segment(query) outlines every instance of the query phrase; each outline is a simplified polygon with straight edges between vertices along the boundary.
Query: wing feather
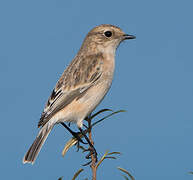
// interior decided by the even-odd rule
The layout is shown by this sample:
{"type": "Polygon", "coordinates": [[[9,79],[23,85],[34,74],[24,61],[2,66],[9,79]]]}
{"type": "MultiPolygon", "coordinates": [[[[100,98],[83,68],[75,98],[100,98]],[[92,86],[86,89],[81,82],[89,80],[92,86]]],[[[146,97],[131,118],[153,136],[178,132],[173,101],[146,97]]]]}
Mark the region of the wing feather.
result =
{"type": "Polygon", "coordinates": [[[83,56],[80,62],[80,58],[75,58],[67,68],[62,75],[51,94],[51,95],[47,102],[38,124],[38,127],[43,126],[50,120],[52,116],[69,104],[75,99],[79,99],[80,98],[86,93],[88,89],[94,85],[100,78],[102,74],[102,58],[103,58],[102,54],[96,54],[94,55],[90,55],[85,57],[83,56]]]}

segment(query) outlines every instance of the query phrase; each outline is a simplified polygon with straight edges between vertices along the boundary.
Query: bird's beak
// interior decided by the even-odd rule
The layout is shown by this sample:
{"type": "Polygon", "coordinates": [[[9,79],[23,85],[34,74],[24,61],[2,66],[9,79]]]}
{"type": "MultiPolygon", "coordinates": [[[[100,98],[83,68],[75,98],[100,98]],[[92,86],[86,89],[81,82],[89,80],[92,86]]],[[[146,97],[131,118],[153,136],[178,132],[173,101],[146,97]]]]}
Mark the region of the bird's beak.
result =
{"type": "Polygon", "coordinates": [[[137,38],[133,35],[125,34],[123,36],[124,40],[129,39],[133,39],[137,38]]]}

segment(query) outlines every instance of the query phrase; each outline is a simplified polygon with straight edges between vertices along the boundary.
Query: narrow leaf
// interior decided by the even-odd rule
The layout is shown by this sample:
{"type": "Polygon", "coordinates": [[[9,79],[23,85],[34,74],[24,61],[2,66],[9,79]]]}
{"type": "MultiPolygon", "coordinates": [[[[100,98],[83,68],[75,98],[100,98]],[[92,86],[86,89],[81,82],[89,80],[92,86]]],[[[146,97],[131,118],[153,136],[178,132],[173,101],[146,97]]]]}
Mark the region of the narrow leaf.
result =
{"type": "Polygon", "coordinates": [[[116,111],[112,113],[97,121],[92,124],[92,127],[99,123],[100,122],[101,122],[109,117],[113,116],[115,114],[122,112],[127,112],[124,110],[118,110],[120,111],[116,111]]]}
{"type": "Polygon", "coordinates": [[[62,156],[64,156],[71,147],[77,143],[77,139],[75,138],[71,138],[66,144],[62,152],[62,156]]]}
{"type": "Polygon", "coordinates": [[[107,157],[109,156],[105,157],[105,159],[118,159],[115,157],[107,157]]]}
{"type": "Polygon", "coordinates": [[[110,152],[112,153],[108,153],[108,155],[116,154],[121,155],[121,153],[119,152],[110,152]]]}
{"type": "Polygon", "coordinates": [[[75,178],[85,169],[79,169],[75,174],[72,179],[73,180],[77,179],[75,178]]]}
{"type": "Polygon", "coordinates": [[[189,174],[193,174],[192,170],[190,173],[189,171],[189,174]]]}
{"type": "Polygon", "coordinates": [[[99,161],[96,166],[96,170],[99,166],[104,160],[108,153],[108,151],[106,151],[106,152],[99,161]]]}
{"type": "MultiPolygon", "coordinates": [[[[63,147],[62,156],[64,156],[71,147],[75,145],[78,141],[77,139],[73,137],[74,138],[72,138],[66,143],[64,149],[63,147]]],[[[82,132],[86,134],[87,134],[89,129],[87,129],[82,132]]],[[[83,136],[80,132],[79,137],[82,138],[83,138],[83,136]]]]}
{"type": "Polygon", "coordinates": [[[99,111],[91,116],[90,119],[92,119],[101,113],[108,111],[112,111],[110,112],[114,111],[110,109],[103,109],[99,111]]]}
{"type": "Polygon", "coordinates": [[[131,179],[131,180],[135,180],[133,176],[126,170],[120,167],[117,167],[119,170],[127,174],[131,179]]]}

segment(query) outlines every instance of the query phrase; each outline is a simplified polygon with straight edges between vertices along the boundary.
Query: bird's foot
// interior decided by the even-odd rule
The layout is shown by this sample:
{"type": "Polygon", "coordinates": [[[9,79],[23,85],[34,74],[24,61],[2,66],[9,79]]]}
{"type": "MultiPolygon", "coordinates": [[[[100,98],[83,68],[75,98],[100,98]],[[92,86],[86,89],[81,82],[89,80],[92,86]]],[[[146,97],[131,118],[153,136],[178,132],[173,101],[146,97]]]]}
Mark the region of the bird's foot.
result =
{"type": "Polygon", "coordinates": [[[93,155],[95,159],[96,163],[98,161],[97,157],[97,153],[95,148],[94,147],[93,145],[92,147],[90,147],[88,148],[89,154],[85,156],[87,157],[84,158],[89,159],[91,159],[92,154],[93,155]]]}
{"type": "MultiPolygon", "coordinates": [[[[95,162],[96,163],[98,161],[96,149],[95,149],[93,145],[92,147],[90,146],[89,148],[84,150],[83,152],[85,152],[89,151],[89,155],[88,153],[85,157],[87,159],[91,159],[93,154],[95,162]]],[[[85,164],[83,164],[83,166],[87,166],[87,165],[91,164],[92,160],[90,161],[85,164]]]]}
{"type": "Polygon", "coordinates": [[[76,138],[78,142],[77,143],[77,149],[78,147],[77,152],[79,150],[80,146],[80,142],[84,144],[89,144],[85,142],[81,139],[81,136],[82,132],[75,132],[70,129],[65,123],[61,122],[61,126],[62,125],[72,134],[74,138],[76,138]]]}
{"type": "Polygon", "coordinates": [[[83,141],[80,136],[81,134],[81,132],[73,132],[72,134],[75,139],[76,137],[77,143],[76,142],[77,148],[77,153],[79,151],[80,147],[83,147],[79,145],[81,144],[80,143],[84,144],[88,144],[88,143],[83,141]]]}
{"type": "Polygon", "coordinates": [[[88,143],[83,141],[80,136],[81,134],[81,132],[72,132],[73,137],[77,139],[78,143],[82,142],[80,143],[84,144],[88,144],[88,143]]]}

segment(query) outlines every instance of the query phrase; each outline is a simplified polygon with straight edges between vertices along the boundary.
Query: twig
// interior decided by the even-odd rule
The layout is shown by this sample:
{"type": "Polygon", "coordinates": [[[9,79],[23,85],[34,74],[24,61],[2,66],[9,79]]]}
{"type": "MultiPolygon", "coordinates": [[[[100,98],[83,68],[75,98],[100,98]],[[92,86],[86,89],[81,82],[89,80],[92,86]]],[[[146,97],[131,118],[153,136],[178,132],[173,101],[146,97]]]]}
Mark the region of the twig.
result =
{"type": "MultiPolygon", "coordinates": [[[[92,180],[96,180],[96,170],[97,172],[96,161],[97,161],[95,156],[93,155],[95,154],[91,154],[91,165],[90,166],[92,170],[92,180]]],[[[87,122],[88,120],[88,129],[89,139],[93,146],[94,144],[94,143],[92,139],[92,131],[91,118],[88,118],[87,122]]]]}

